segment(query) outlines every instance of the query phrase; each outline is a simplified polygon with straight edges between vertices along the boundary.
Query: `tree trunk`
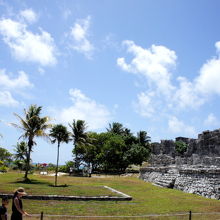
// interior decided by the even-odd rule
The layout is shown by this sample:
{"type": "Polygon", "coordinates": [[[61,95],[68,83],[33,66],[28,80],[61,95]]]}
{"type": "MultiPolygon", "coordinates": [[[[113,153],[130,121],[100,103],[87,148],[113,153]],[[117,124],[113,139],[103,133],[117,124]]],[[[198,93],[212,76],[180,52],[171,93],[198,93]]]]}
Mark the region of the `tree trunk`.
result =
{"type": "Polygon", "coordinates": [[[74,143],[75,147],[75,169],[78,173],[79,171],[79,163],[78,152],[77,145],[78,144],[74,143]]]}
{"type": "Polygon", "coordinates": [[[28,173],[30,169],[30,157],[32,146],[32,142],[34,141],[30,140],[28,142],[28,149],[26,163],[25,176],[24,175],[25,180],[28,180],[28,173]]]}
{"type": "Polygon", "coordinates": [[[59,151],[60,143],[58,140],[58,145],[57,158],[56,172],[55,175],[55,186],[57,186],[57,177],[58,169],[59,155],[59,151]]]}

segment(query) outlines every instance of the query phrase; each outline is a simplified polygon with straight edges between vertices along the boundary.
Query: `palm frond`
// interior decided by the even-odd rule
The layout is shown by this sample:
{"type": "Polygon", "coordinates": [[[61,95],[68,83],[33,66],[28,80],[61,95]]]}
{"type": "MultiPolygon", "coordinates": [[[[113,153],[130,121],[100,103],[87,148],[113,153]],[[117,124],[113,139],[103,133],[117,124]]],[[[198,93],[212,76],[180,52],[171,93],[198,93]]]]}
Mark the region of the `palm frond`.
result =
{"type": "Polygon", "coordinates": [[[20,130],[26,130],[24,128],[14,123],[9,123],[10,125],[20,130]]]}
{"type": "Polygon", "coordinates": [[[29,126],[27,122],[20,116],[18,114],[14,113],[15,116],[19,119],[21,123],[24,128],[29,128],[29,126]]]}

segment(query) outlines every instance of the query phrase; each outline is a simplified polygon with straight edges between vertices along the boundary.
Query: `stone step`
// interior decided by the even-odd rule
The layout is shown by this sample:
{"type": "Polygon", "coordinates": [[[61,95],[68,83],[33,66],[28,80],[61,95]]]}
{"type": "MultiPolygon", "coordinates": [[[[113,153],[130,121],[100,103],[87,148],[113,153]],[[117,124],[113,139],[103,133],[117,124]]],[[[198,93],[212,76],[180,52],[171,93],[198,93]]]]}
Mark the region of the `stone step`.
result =
{"type": "Polygon", "coordinates": [[[158,181],[158,182],[153,183],[155,184],[155,185],[167,188],[173,188],[171,184],[172,183],[166,183],[158,181]]]}
{"type": "Polygon", "coordinates": [[[173,175],[175,174],[170,175],[172,174],[164,174],[164,175],[154,181],[154,182],[156,185],[169,188],[173,188],[176,177],[177,179],[178,174],[173,175]]]}

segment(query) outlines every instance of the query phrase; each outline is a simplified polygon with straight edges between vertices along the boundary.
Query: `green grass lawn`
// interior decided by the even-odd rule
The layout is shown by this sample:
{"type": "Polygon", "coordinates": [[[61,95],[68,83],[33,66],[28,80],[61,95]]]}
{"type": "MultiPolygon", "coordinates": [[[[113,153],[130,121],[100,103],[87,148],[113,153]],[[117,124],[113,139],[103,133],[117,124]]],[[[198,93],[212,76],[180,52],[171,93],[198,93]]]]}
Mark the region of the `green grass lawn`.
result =
{"type": "Polygon", "coordinates": [[[58,186],[62,187],[54,187],[54,177],[49,176],[33,175],[29,175],[30,180],[31,178],[32,183],[23,183],[23,174],[17,173],[7,173],[5,174],[0,174],[0,193],[13,193],[14,190],[20,186],[24,187],[28,194],[33,195],[60,195],[83,196],[116,196],[116,194],[104,188],[102,183],[91,184],[89,181],[81,181],[86,178],[81,178],[66,176],[58,177],[58,186]]]}
{"type": "MultiPolygon", "coordinates": [[[[17,180],[21,179],[22,175],[17,173],[8,173],[4,174],[0,174],[0,193],[11,193],[16,188],[20,186],[24,187],[28,194],[45,194],[68,195],[82,195],[86,196],[103,195],[116,195],[101,187],[106,185],[134,197],[132,201],[122,201],[118,202],[110,201],[45,201],[23,200],[25,209],[30,213],[40,213],[42,210],[45,214],[58,215],[91,216],[138,216],[152,214],[180,213],[187,212],[190,210],[194,213],[197,212],[207,213],[212,212],[220,212],[220,201],[208,199],[197,195],[188,194],[181,191],[157,187],[143,181],[135,177],[125,177],[115,176],[103,178],[85,178],[63,176],[58,178],[58,182],[61,186],[67,183],[68,187],[57,187],[57,188],[49,186],[54,183],[54,177],[30,175],[30,179],[34,180],[33,184],[28,184],[16,183],[17,180]]],[[[193,217],[193,219],[205,219],[209,220],[220,219],[220,215],[213,215],[211,216],[202,215],[193,217]]],[[[148,219],[188,219],[187,216],[177,217],[159,217],[145,218],[148,219]]],[[[51,218],[45,218],[48,219],[70,219],[68,218],[51,218]]],[[[11,209],[9,206],[9,213],[11,213],[11,209]]]]}

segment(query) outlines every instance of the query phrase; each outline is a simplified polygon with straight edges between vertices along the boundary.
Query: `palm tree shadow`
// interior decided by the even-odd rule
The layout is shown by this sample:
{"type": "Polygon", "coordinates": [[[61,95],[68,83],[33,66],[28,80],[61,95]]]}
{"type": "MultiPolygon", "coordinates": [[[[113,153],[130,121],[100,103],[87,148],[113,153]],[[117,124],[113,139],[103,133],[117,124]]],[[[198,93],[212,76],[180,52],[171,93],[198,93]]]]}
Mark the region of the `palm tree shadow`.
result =
{"type": "Polygon", "coordinates": [[[42,185],[46,185],[51,184],[50,182],[35,180],[37,179],[28,179],[20,178],[22,179],[18,179],[15,181],[11,183],[15,183],[28,184],[42,185]]]}
{"type": "Polygon", "coordinates": [[[59,185],[56,186],[52,184],[50,184],[47,186],[54,187],[68,187],[68,185],[67,184],[59,185]]]}

